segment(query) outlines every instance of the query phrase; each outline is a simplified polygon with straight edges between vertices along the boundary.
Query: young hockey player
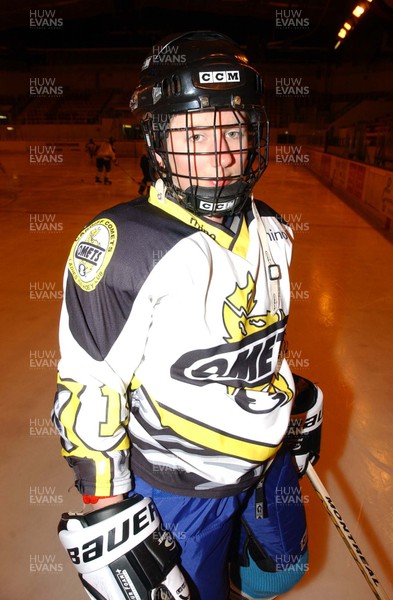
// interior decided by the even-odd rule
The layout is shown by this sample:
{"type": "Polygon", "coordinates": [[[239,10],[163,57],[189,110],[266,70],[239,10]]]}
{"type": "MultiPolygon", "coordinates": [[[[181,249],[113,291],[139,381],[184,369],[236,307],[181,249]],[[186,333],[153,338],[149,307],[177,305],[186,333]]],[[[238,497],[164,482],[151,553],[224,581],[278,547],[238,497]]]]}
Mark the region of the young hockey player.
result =
{"type": "MultiPolygon", "coordinates": [[[[263,81],[234,41],[216,32],[189,32],[162,43],[144,63],[139,84],[131,99],[131,111],[141,119],[149,156],[157,179],[146,197],[110,208],[93,219],[78,236],[69,255],[60,330],[61,357],[53,419],[62,438],[63,454],[75,473],[75,484],[84,499],[84,514],[64,514],[59,527],[60,537],[91,599],[156,598],[223,600],[230,598],[272,598],[291,589],[308,569],[306,523],[296,470],[285,440],[295,395],[295,383],[283,351],[290,299],[289,268],[292,233],[271,207],[253,199],[252,190],[267,166],[268,125],[262,103],[263,81]]],[[[303,405],[316,405],[317,389],[310,386],[311,396],[303,405]]],[[[297,450],[305,465],[310,453],[299,444],[297,450]]]]}

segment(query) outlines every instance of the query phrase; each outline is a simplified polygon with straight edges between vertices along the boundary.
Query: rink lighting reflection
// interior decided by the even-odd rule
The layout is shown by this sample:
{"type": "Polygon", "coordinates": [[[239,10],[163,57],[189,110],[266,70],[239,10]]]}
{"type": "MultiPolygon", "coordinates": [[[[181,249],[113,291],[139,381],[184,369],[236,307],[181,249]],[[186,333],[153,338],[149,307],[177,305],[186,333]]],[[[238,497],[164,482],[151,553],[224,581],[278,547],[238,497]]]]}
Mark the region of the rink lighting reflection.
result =
{"type": "Polygon", "coordinates": [[[333,299],[331,295],[327,293],[322,293],[319,299],[319,311],[322,318],[322,322],[327,326],[331,326],[335,323],[334,312],[334,306],[333,299]]]}

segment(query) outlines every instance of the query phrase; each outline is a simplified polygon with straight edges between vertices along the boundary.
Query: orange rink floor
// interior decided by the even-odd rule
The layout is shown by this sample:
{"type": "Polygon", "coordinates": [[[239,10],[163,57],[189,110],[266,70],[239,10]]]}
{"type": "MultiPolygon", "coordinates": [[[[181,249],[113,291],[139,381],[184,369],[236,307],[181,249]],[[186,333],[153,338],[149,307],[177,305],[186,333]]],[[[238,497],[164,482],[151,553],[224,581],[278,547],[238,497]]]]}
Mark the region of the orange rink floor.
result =
{"type": "MultiPolygon", "coordinates": [[[[2,496],[0,553],[2,569],[0,600],[82,600],[87,597],[57,538],[57,525],[61,512],[81,509],[80,497],[72,486],[72,473],[60,455],[60,444],[49,419],[55,386],[58,354],[57,336],[63,269],[71,244],[85,222],[105,207],[136,198],[140,173],[137,159],[120,158],[119,166],[112,169],[112,186],[94,185],[95,168],[84,152],[58,152],[58,162],[47,164],[32,162],[27,144],[25,153],[0,153],[0,218],[3,231],[1,291],[2,386],[0,427],[2,496]]],[[[393,244],[303,168],[271,163],[257,186],[255,195],[274,207],[292,224],[295,236],[292,270],[292,311],[289,323],[289,360],[293,370],[317,382],[325,394],[325,407],[321,459],[316,468],[358,545],[391,599],[393,599],[392,557],[393,539],[393,442],[392,361],[393,297],[393,244]]],[[[302,482],[309,527],[310,568],[300,584],[284,597],[289,600],[368,600],[374,596],[306,477],[302,482]]]]}

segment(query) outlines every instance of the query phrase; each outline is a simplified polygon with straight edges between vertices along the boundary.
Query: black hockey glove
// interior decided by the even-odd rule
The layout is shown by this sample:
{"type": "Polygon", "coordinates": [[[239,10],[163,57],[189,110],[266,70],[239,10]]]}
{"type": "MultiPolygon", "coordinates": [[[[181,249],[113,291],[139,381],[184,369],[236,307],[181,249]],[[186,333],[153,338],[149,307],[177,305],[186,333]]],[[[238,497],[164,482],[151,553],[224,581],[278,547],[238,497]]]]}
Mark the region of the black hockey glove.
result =
{"type": "Polygon", "coordinates": [[[289,425],[286,435],[286,442],[291,450],[294,457],[298,471],[299,477],[303,476],[306,471],[309,462],[314,465],[318,460],[320,453],[321,436],[323,413],[323,394],[320,388],[307,379],[294,374],[295,386],[295,398],[291,413],[289,425]]]}
{"type": "Polygon", "coordinates": [[[153,501],[136,494],[130,498],[87,514],[71,513],[64,513],[58,526],[59,538],[78,572],[83,585],[90,598],[98,600],[185,600],[190,598],[188,586],[178,565],[181,550],[169,531],[164,529],[153,501]]]}

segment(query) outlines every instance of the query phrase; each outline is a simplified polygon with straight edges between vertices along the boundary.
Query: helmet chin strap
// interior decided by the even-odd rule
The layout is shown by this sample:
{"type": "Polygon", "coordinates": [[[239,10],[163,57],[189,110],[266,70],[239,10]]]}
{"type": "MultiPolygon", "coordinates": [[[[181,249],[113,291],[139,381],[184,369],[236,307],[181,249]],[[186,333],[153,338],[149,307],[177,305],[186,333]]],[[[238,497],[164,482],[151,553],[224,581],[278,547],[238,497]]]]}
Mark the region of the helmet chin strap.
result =
{"type": "Polygon", "coordinates": [[[187,208],[198,214],[214,216],[222,216],[235,214],[234,207],[236,207],[236,212],[239,212],[248,198],[251,192],[250,186],[245,181],[237,181],[219,188],[214,186],[210,187],[195,185],[188,187],[182,194],[182,199],[187,208]],[[239,198],[245,200],[239,203],[239,198]]]}

